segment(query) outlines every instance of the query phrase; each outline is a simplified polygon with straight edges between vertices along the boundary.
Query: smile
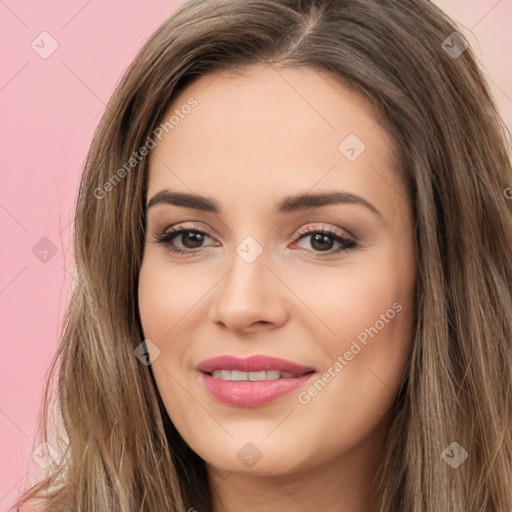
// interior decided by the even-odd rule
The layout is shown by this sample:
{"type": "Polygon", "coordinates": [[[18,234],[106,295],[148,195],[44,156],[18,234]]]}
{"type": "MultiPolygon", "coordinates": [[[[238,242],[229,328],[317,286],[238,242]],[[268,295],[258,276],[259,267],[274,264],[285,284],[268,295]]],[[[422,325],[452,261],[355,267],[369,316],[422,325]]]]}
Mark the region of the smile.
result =
{"type": "Polygon", "coordinates": [[[280,372],[275,370],[259,371],[254,371],[248,372],[236,370],[214,370],[211,375],[214,377],[227,381],[259,381],[283,379],[290,378],[294,378],[299,376],[299,374],[288,372],[280,372]]]}

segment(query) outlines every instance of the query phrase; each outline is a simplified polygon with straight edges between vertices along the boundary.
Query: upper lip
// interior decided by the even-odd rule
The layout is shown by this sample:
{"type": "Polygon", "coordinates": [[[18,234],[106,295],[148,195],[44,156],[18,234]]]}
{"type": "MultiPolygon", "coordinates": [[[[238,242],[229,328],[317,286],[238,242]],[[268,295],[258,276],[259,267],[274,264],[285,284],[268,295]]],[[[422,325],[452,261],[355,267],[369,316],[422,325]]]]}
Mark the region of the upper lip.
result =
{"type": "Polygon", "coordinates": [[[210,373],[216,370],[236,370],[248,372],[273,370],[283,372],[287,372],[301,375],[311,371],[317,371],[314,367],[301,365],[287,360],[265,355],[256,355],[246,358],[240,358],[229,355],[223,355],[211,358],[202,361],[196,369],[205,373],[210,373]]]}

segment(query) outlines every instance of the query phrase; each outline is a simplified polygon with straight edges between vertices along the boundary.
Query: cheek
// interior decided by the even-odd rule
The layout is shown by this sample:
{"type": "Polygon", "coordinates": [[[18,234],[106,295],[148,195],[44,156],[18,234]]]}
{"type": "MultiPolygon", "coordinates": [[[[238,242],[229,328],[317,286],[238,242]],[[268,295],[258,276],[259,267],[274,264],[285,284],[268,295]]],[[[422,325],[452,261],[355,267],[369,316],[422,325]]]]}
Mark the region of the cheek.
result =
{"type": "MultiPolygon", "coordinates": [[[[407,283],[395,272],[386,265],[362,267],[356,270],[332,272],[327,279],[317,280],[295,280],[294,290],[316,315],[316,326],[314,330],[318,336],[317,341],[333,359],[350,348],[352,341],[357,340],[366,348],[365,353],[379,352],[384,349],[383,343],[370,345],[368,340],[388,338],[388,348],[400,343],[399,336],[408,326],[402,322],[403,317],[411,315],[410,308],[405,308],[413,297],[407,283]]],[[[307,327],[302,319],[305,328],[312,329],[312,322],[307,327]]]]}
{"type": "Polygon", "coordinates": [[[151,340],[160,350],[159,356],[153,360],[151,367],[158,389],[167,410],[172,417],[177,413],[186,409],[190,396],[183,390],[183,374],[190,335],[194,321],[193,312],[210,286],[201,279],[191,279],[167,263],[160,261],[158,255],[149,254],[143,260],[139,275],[138,290],[139,311],[144,337],[151,340]]]}
{"type": "Polygon", "coordinates": [[[322,312],[320,317],[330,331],[328,335],[317,339],[330,361],[323,370],[327,384],[324,392],[321,384],[323,398],[317,399],[317,405],[344,401],[346,406],[361,409],[362,404],[384,411],[385,407],[390,404],[402,380],[409,352],[413,332],[414,298],[412,291],[412,279],[407,278],[403,268],[395,271],[391,265],[369,267],[351,275],[340,275],[339,279],[332,279],[325,294],[314,293],[315,302],[311,309],[322,312]]]}
{"type": "Polygon", "coordinates": [[[330,294],[334,305],[324,297],[315,307],[324,307],[321,317],[334,333],[322,340],[317,339],[329,359],[317,379],[296,398],[303,407],[303,417],[311,421],[320,417],[328,417],[329,421],[321,427],[316,424],[313,428],[318,429],[318,444],[328,451],[327,447],[343,450],[358,443],[376,429],[390,409],[403,379],[410,347],[414,314],[413,295],[390,275],[383,277],[369,272],[357,278],[344,279],[342,283],[331,282],[335,286],[330,294]]]}
{"type": "Polygon", "coordinates": [[[156,257],[149,257],[143,260],[139,276],[138,291],[139,310],[144,334],[148,339],[154,337],[156,344],[164,343],[168,339],[176,339],[176,334],[186,323],[186,317],[199,302],[211,285],[203,279],[191,279],[191,276],[179,271],[177,266],[174,268],[168,264],[163,263],[156,257]]]}

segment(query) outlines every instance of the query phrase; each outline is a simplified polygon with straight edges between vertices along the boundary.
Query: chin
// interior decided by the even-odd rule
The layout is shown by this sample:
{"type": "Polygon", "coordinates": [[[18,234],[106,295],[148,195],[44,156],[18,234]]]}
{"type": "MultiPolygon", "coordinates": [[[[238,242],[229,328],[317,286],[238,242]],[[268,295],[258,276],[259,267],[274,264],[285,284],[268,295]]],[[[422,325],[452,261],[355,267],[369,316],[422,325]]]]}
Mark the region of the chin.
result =
{"type": "Polygon", "coordinates": [[[299,438],[296,443],[288,442],[285,446],[259,442],[253,443],[249,441],[240,445],[235,442],[233,446],[219,446],[222,449],[218,452],[205,454],[205,456],[198,452],[208,465],[218,470],[255,476],[284,475],[305,470],[308,464],[299,438]],[[233,453],[229,458],[226,453],[233,453]]]}

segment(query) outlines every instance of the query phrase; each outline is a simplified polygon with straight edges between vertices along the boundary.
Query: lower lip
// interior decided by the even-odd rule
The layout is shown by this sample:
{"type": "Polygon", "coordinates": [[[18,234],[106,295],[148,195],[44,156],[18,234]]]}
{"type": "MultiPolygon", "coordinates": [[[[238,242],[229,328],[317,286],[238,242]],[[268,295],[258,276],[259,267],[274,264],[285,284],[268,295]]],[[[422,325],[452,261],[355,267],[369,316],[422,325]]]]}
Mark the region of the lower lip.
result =
{"type": "Polygon", "coordinates": [[[265,405],[278,399],[302,386],[313,377],[316,373],[309,373],[299,377],[260,381],[228,381],[202,373],[203,382],[208,392],[216,399],[221,402],[231,405],[242,407],[257,407],[265,405]]]}

